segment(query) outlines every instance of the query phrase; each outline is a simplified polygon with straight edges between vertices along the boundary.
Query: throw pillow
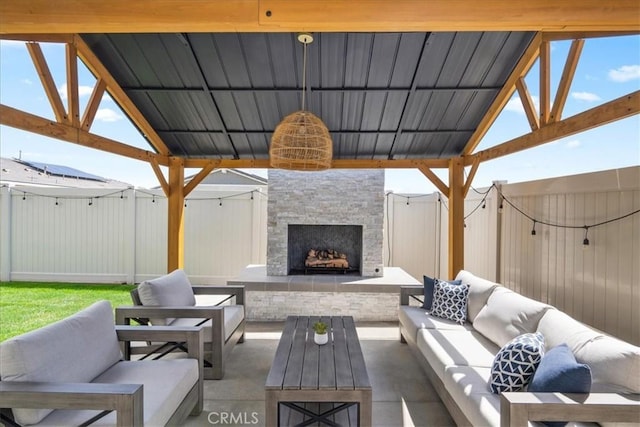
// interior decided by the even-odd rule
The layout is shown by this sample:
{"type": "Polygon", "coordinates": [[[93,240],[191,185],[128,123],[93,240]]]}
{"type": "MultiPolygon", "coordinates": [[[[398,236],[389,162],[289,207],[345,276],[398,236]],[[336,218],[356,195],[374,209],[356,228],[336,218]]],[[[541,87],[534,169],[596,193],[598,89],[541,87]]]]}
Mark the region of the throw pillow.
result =
{"type": "MultiPolygon", "coordinates": [[[[588,365],[578,363],[575,358],[570,348],[565,344],[561,344],[548,351],[543,357],[528,387],[528,391],[535,392],[553,392],[576,393],[586,393],[590,391],[592,382],[591,371],[588,365]]],[[[550,427],[561,427],[566,425],[566,422],[545,422],[544,424],[550,427]]]]}
{"type": "Polygon", "coordinates": [[[528,384],[535,372],[543,357],[545,348],[544,339],[541,333],[526,333],[515,338],[502,347],[495,357],[492,365],[490,381],[489,385],[492,392],[498,394],[507,391],[520,391],[528,384]]]}
{"type": "MultiPolygon", "coordinates": [[[[423,276],[424,290],[424,296],[422,308],[428,311],[432,310],[433,300],[433,296],[435,283],[437,279],[431,278],[425,275],[423,276]]],[[[448,283],[456,285],[460,285],[462,283],[461,280],[455,280],[453,281],[448,281],[448,283]]]]}
{"type": "Polygon", "coordinates": [[[434,285],[433,302],[431,314],[434,316],[458,322],[461,324],[465,322],[467,315],[467,306],[469,286],[460,284],[458,285],[436,279],[434,285]]]}

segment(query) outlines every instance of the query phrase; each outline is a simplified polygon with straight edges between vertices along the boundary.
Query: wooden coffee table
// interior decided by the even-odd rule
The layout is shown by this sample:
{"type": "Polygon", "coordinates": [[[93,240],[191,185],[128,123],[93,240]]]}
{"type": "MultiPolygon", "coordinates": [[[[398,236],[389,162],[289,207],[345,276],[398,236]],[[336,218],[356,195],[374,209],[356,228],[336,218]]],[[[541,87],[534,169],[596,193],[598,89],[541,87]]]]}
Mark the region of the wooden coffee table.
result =
{"type": "Polygon", "coordinates": [[[266,425],[270,427],[289,425],[298,425],[302,426],[317,423],[332,425],[357,425],[365,427],[371,426],[372,399],[372,391],[354,322],[352,316],[332,317],[328,316],[322,317],[289,316],[286,321],[282,335],[265,386],[266,414],[266,425]],[[320,320],[332,326],[329,343],[321,346],[314,343],[312,325],[320,320]]]}

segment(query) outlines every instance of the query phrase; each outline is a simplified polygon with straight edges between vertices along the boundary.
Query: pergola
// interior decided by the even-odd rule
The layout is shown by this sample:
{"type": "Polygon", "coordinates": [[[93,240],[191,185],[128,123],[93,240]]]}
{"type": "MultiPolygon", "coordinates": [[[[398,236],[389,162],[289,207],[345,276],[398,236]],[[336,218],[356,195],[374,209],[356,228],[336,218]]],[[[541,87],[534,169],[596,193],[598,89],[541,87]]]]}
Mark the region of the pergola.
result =
{"type": "Polygon", "coordinates": [[[138,0],[134,1],[58,0],[3,0],[0,4],[0,38],[25,41],[56,118],[51,120],[1,104],[0,124],[9,126],[147,162],[153,169],[168,199],[168,270],[183,267],[183,199],[215,168],[269,168],[268,149],[270,136],[281,118],[298,108],[301,89],[301,51],[294,34],[303,31],[319,33],[310,49],[309,109],[325,120],[334,140],[333,168],[418,168],[449,200],[449,276],[453,277],[464,266],[464,201],[479,164],[640,113],[640,95],[637,91],[565,119],[563,110],[585,38],[640,34],[640,4],[635,0],[594,1],[544,0],[533,2],[454,0],[296,0],[138,0]],[[91,133],[91,125],[106,90],[150,143],[149,151],[91,133]],[[481,151],[475,149],[515,90],[522,101],[532,132],[481,151]],[[64,106],[38,42],[57,42],[66,44],[68,102],[64,106]],[[573,40],[554,99],[551,95],[550,42],[560,40],[573,40]],[[77,57],[97,77],[95,86],[85,111],[79,109],[77,57]],[[523,78],[539,58],[540,109],[536,109],[523,78]],[[184,168],[202,168],[185,186],[184,168]],[[449,178],[446,184],[432,170],[447,169],[449,178]],[[165,178],[160,166],[169,167],[165,178]]]}

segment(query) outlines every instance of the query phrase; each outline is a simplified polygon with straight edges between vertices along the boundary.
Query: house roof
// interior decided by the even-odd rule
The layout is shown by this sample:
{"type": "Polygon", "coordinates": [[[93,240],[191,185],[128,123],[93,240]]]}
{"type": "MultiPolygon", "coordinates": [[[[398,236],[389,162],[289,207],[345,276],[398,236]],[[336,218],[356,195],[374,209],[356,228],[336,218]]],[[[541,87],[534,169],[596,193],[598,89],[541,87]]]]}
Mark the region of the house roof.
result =
{"type": "Polygon", "coordinates": [[[34,162],[16,159],[0,158],[0,181],[4,184],[81,188],[128,188],[132,185],[122,182],[100,177],[83,171],[65,166],[38,162],[34,162]]]}
{"type": "MultiPolygon", "coordinates": [[[[463,154],[467,143],[533,38],[535,32],[475,32],[316,33],[314,42],[308,46],[307,109],[320,117],[328,127],[333,139],[335,159],[444,159],[463,154]]],[[[267,159],[271,134],[283,117],[301,108],[302,64],[303,47],[294,33],[160,33],[154,34],[85,34],[81,36],[165,143],[172,155],[187,158],[236,159],[267,159]]]]}
{"type": "MultiPolygon", "coordinates": [[[[200,182],[199,186],[206,185],[236,185],[259,186],[267,186],[267,179],[253,174],[248,173],[235,169],[220,168],[213,171],[205,178],[200,182]]],[[[194,176],[186,177],[185,181],[190,181],[195,175],[194,176]]]]}

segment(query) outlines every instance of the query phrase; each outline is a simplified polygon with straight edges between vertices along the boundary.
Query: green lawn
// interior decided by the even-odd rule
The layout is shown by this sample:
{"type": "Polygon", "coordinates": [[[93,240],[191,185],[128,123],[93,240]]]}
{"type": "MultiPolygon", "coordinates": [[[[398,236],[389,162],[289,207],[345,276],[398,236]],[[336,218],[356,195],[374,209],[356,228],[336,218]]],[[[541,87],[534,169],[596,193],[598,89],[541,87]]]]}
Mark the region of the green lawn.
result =
{"type": "Polygon", "coordinates": [[[135,286],[131,285],[76,284],[60,283],[9,282],[0,282],[0,341],[40,327],[68,316],[82,309],[99,300],[109,300],[114,307],[120,305],[131,305],[131,300],[129,292],[135,286]]]}

